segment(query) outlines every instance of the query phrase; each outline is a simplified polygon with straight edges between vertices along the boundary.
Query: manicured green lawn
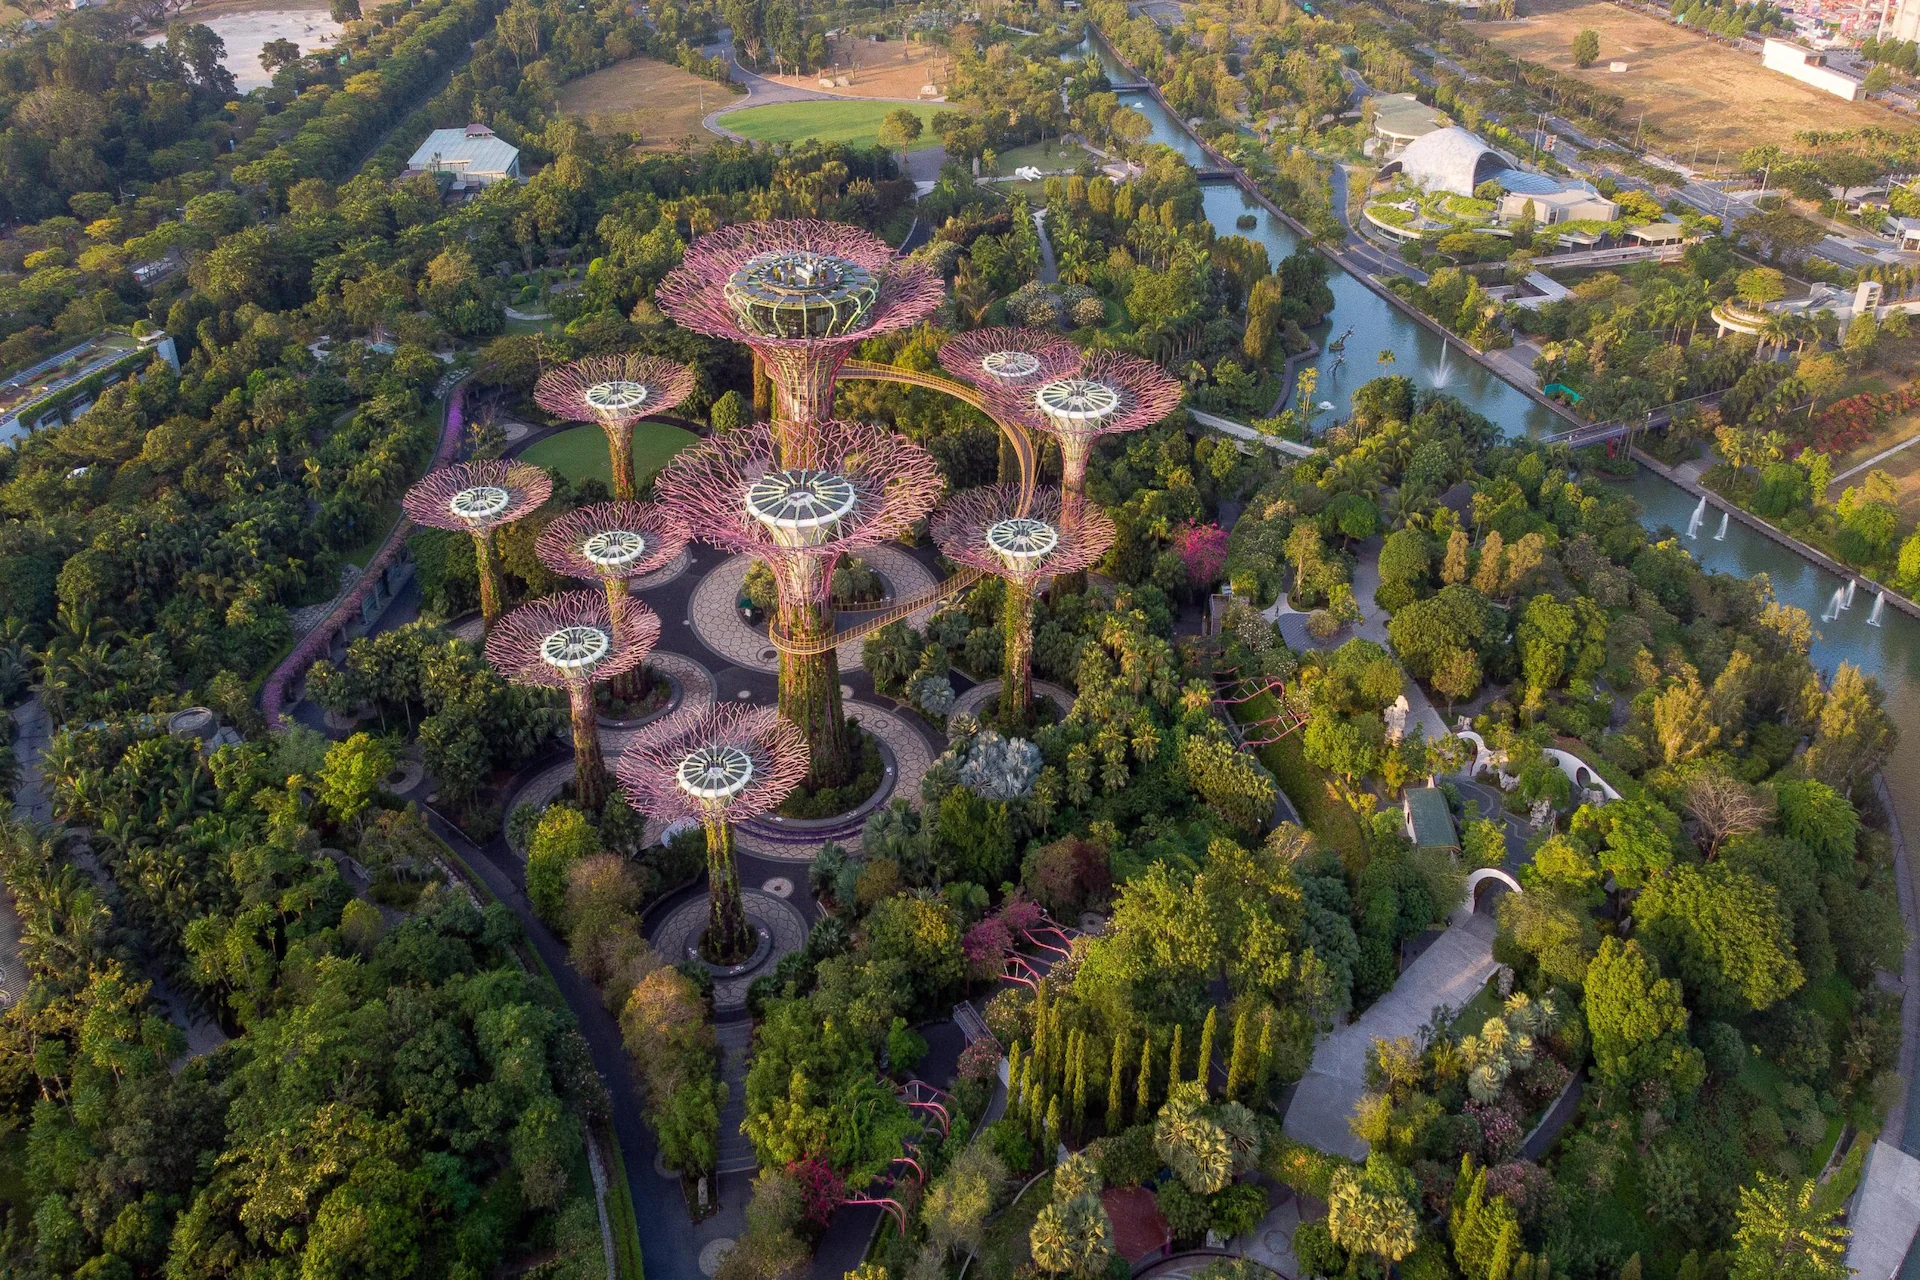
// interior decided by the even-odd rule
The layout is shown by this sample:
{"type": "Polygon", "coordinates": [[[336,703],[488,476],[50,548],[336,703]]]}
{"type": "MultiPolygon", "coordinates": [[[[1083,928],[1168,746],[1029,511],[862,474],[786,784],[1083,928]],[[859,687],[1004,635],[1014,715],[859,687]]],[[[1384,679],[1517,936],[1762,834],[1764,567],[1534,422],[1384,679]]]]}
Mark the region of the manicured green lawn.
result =
{"type": "MultiPolygon", "coordinates": [[[[1259,749],[1259,759],[1273,774],[1311,832],[1339,855],[1344,865],[1355,871],[1366,863],[1366,843],[1353,811],[1331,789],[1323,772],[1305,759],[1301,745],[1301,733],[1297,732],[1259,749]]],[[[1236,707],[1236,717],[1246,724],[1271,716],[1276,709],[1269,694],[1263,694],[1236,707]]]]}
{"type": "MultiPolygon", "coordinates": [[[[597,426],[580,426],[563,431],[528,448],[521,456],[526,461],[555,471],[574,483],[590,477],[610,486],[611,476],[605,436],[597,426]]],[[[634,473],[638,483],[643,484],[681,449],[694,442],[698,438],[682,428],[660,423],[643,422],[635,426],[632,444],[634,473]]]]}
{"type": "Polygon", "coordinates": [[[1003,175],[1012,175],[1019,167],[1032,166],[1048,172],[1065,169],[1073,169],[1094,157],[1079,145],[1064,145],[1056,141],[1025,145],[997,154],[997,172],[1003,175]]]}
{"type": "Polygon", "coordinates": [[[855,99],[825,99],[767,105],[725,114],[719,122],[726,128],[757,141],[783,143],[815,138],[828,142],[877,145],[879,127],[888,114],[903,107],[922,119],[923,132],[909,149],[916,150],[940,144],[932,129],[933,115],[942,108],[927,104],[855,99]]]}

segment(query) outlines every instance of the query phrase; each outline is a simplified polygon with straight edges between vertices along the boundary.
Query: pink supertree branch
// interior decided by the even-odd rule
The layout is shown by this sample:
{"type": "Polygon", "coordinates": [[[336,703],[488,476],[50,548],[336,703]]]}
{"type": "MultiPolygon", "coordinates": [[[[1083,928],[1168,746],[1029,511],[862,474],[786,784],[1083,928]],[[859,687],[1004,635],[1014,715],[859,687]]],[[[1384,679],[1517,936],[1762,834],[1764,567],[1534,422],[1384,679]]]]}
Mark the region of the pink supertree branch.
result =
{"type": "Polygon", "coordinates": [[[402,503],[407,515],[417,523],[431,527],[480,535],[511,523],[538,509],[552,494],[552,478],[544,469],[518,460],[495,459],[458,463],[433,470],[409,488],[402,503]]]}
{"type": "Polygon", "coordinates": [[[1091,440],[1100,436],[1136,431],[1160,421],[1179,405],[1184,394],[1180,383],[1156,363],[1115,351],[1088,352],[1076,365],[1054,370],[1052,377],[1015,386],[985,385],[982,393],[992,405],[1028,425],[1062,439],[1091,440]]]}
{"type": "Polygon", "coordinates": [[[850,484],[854,503],[846,516],[816,533],[806,546],[784,545],[749,509],[746,496],[757,480],[783,469],[776,461],[776,442],[768,424],[754,424],[683,449],[655,479],[655,495],[661,507],[691,535],[728,551],[747,552],[766,559],[784,585],[810,596],[823,590],[834,560],[850,552],[895,538],[908,530],[936,501],[944,483],[933,456],[903,437],[873,424],[829,420],[812,425],[801,457],[787,457],[787,467],[832,473],[850,484]]]}
{"type": "Polygon", "coordinates": [[[532,397],[541,408],[563,420],[612,425],[630,424],[649,415],[668,412],[693,393],[696,378],[688,367],[660,357],[628,352],[587,357],[548,372],[539,379],[532,397]]]}
{"type": "Polygon", "coordinates": [[[558,594],[522,605],[501,617],[485,640],[487,662],[513,683],[571,690],[611,678],[638,667],[657,644],[660,632],[659,616],[638,602],[629,604],[614,618],[602,593],[587,591],[558,594]]]}
{"type": "Polygon", "coordinates": [[[687,537],[679,523],[654,504],[631,501],[611,501],[577,508],[547,525],[536,541],[536,553],[543,564],[558,574],[582,580],[622,582],[654,572],[672,562],[686,547],[687,537]]]}
{"type": "MultiPolygon", "coordinates": [[[[636,810],[666,824],[686,819],[738,821],[773,810],[808,773],[809,747],[802,730],[770,708],[722,703],[690,719],[672,718],[642,731],[623,751],[615,767],[615,775],[636,810]],[[693,757],[745,761],[744,777],[735,773],[741,784],[725,794],[698,795],[683,783],[683,766],[693,757]]],[[[721,792],[723,787],[709,786],[707,792],[721,792]]]]}
{"type": "Polygon", "coordinates": [[[1060,337],[1037,330],[1015,327],[993,327],[961,333],[944,341],[937,354],[941,364],[949,372],[979,386],[990,388],[1029,388],[1079,366],[1082,356],[1080,349],[1060,337]]]}
{"type": "Polygon", "coordinates": [[[944,297],[944,282],[927,264],[897,259],[883,240],[854,226],[818,220],[795,219],[731,224],[699,237],[656,288],[655,300],[660,309],[681,326],[712,337],[747,343],[764,352],[784,347],[822,351],[829,345],[849,347],[873,334],[913,326],[932,312],[944,297]],[[799,338],[765,335],[745,329],[726,292],[732,278],[756,259],[775,254],[801,254],[841,260],[873,275],[879,282],[877,294],[862,323],[852,331],[829,338],[799,338]]]}
{"type": "Polygon", "coordinates": [[[1040,578],[1081,572],[1094,566],[1111,546],[1116,535],[1115,526],[1106,513],[1093,504],[1050,487],[1035,490],[1024,518],[1044,528],[1017,530],[1039,540],[1031,543],[1035,554],[1010,556],[996,550],[989,540],[989,531],[1022,519],[1019,485],[988,485],[965,490],[947,499],[934,512],[929,525],[935,542],[949,559],[1000,577],[1028,583],[1040,578]]]}

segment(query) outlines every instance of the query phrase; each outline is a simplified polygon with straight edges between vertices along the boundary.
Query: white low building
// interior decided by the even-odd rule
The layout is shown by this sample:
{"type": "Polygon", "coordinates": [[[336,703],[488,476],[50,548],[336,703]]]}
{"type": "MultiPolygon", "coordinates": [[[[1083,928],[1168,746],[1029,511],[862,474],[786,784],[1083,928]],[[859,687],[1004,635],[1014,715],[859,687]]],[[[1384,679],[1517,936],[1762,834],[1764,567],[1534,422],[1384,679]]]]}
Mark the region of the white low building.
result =
{"type": "Polygon", "coordinates": [[[486,125],[475,123],[464,127],[433,130],[409,160],[409,173],[449,173],[454,176],[454,190],[475,189],[508,180],[518,181],[521,177],[518,149],[498,137],[486,125]]]}
{"type": "Polygon", "coordinates": [[[1581,188],[1567,188],[1559,191],[1541,194],[1510,192],[1502,196],[1498,205],[1498,215],[1501,223],[1512,223],[1523,216],[1527,207],[1531,203],[1536,225],[1544,227],[1574,221],[1611,222],[1619,216],[1619,207],[1616,202],[1595,192],[1581,188]]]}
{"type": "Polygon", "coordinates": [[[1857,100],[1862,94],[1862,82],[1826,65],[1826,55],[1793,42],[1770,38],[1763,43],[1763,66],[1849,101],[1857,100]]]}

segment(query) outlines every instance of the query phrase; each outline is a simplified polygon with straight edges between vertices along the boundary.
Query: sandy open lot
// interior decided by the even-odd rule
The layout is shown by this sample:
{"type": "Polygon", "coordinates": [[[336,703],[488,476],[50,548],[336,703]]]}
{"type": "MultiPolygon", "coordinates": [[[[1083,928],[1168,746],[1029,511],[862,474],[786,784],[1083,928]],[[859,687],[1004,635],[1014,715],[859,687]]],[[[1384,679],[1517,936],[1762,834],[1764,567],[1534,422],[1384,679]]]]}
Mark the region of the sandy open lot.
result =
{"type": "Polygon", "coordinates": [[[1532,0],[1530,18],[1477,28],[1509,55],[1551,67],[1621,96],[1628,104],[1627,119],[1635,119],[1644,110],[1647,129],[1676,160],[1689,161],[1697,138],[1702,162],[1710,162],[1713,149],[1724,147],[1729,155],[1761,143],[1790,144],[1793,133],[1810,128],[1836,130],[1876,124],[1896,128],[1909,127],[1905,119],[1872,104],[1848,102],[1763,68],[1757,57],[1733,51],[1701,35],[1599,0],[1532,0]],[[1600,59],[1586,71],[1573,68],[1570,44],[1581,29],[1593,29],[1600,37],[1600,59]],[[1626,61],[1630,70],[1618,75],[1607,70],[1610,60],[1626,61]]]}
{"type": "MultiPolygon", "coordinates": [[[[227,52],[222,64],[233,74],[238,90],[243,93],[271,83],[272,78],[262,67],[258,59],[263,46],[279,38],[290,39],[307,55],[339,39],[343,27],[332,20],[327,3],[321,0],[317,3],[273,6],[229,3],[195,6],[177,15],[174,19],[208,26],[224,41],[227,52]]],[[[144,37],[143,43],[151,46],[165,43],[164,33],[144,37]]],[[[363,0],[363,11],[371,11],[375,6],[363,0]]]]}
{"type": "Polygon", "coordinates": [[[691,135],[697,145],[708,145],[716,139],[700,125],[705,114],[740,99],[726,88],[673,65],[638,56],[565,84],[558,93],[558,105],[563,112],[583,119],[597,132],[639,134],[645,150],[669,150],[691,135]]]}
{"type": "Polygon", "coordinates": [[[875,42],[843,36],[833,40],[831,50],[835,64],[832,71],[810,76],[771,76],[780,83],[846,97],[920,99],[922,86],[932,82],[944,90],[946,83],[946,58],[942,50],[922,44],[899,41],[875,42]],[[820,84],[821,76],[847,75],[851,84],[829,88],[820,84]]]}

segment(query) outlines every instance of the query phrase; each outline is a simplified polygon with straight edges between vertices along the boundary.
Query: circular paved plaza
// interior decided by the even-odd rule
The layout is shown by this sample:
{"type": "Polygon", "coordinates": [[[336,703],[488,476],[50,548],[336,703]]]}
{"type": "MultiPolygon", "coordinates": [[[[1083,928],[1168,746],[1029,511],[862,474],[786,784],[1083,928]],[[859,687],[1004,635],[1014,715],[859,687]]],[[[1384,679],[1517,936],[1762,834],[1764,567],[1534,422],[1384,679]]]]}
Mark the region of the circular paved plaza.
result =
{"type": "MultiPolygon", "coordinates": [[[[722,977],[716,974],[714,989],[715,1012],[727,1012],[745,1008],[747,988],[755,977],[771,972],[781,957],[804,946],[807,933],[806,920],[795,905],[758,889],[742,887],[742,900],[750,928],[764,933],[769,944],[749,971],[722,977]]],[[[667,914],[654,930],[650,940],[656,951],[670,964],[689,959],[708,923],[709,903],[704,895],[691,898],[667,914]]]]}
{"type": "MultiPolygon", "coordinates": [[[[756,627],[743,617],[737,604],[753,556],[744,554],[732,556],[706,575],[694,590],[688,608],[695,632],[706,645],[735,665],[752,670],[775,672],[778,668],[778,653],[764,627],[756,627]]],[[[886,583],[889,601],[920,595],[936,586],[934,574],[899,547],[883,545],[864,549],[859,556],[886,583]]],[[[839,646],[838,661],[842,671],[861,668],[863,640],[851,640],[839,646]]]]}

